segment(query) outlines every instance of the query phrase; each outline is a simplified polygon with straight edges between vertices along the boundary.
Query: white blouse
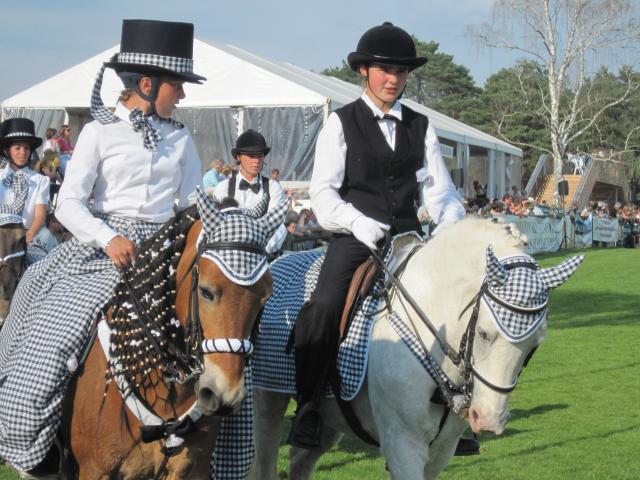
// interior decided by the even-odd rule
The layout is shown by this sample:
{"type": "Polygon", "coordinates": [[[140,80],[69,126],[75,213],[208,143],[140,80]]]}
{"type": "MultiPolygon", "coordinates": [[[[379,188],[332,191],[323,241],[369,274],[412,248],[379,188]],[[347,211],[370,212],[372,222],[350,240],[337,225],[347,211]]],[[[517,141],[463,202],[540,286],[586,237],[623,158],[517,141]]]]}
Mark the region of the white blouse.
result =
{"type": "MultiPolygon", "coordinates": [[[[240,171],[236,176],[236,188],[234,198],[237,201],[240,208],[252,208],[257,205],[262,198],[263,192],[261,176],[256,177],[253,181],[250,181],[243,176],[240,171]],[[239,186],[242,179],[251,184],[259,183],[261,189],[256,193],[249,189],[245,190],[240,190],[239,186]]],[[[286,238],[287,231],[285,225],[282,223],[269,240],[265,248],[268,253],[274,253],[280,249],[286,238]]],[[[269,190],[270,198],[268,209],[269,211],[285,201],[285,194],[280,184],[269,178],[269,190]]],[[[213,198],[220,202],[228,196],[230,178],[221,181],[215,188],[213,198]]]]}
{"type": "Polygon", "coordinates": [[[128,219],[164,223],[174,216],[174,205],[181,209],[189,205],[188,197],[201,181],[200,160],[195,146],[187,128],[177,129],[166,122],[150,120],[153,126],[160,131],[163,139],[157,145],[157,151],[144,150],[141,133],[134,131],[129,118],[130,111],[119,102],[114,113],[123,121],[104,125],[96,121],[87,124],[80,134],[72,156],[67,166],[66,175],[58,196],[56,214],[61,223],[80,241],[92,246],[103,248],[118,234],[93,214],[91,210],[128,219]],[[89,210],[90,197],[93,201],[89,210]]]}
{"type": "MultiPolygon", "coordinates": [[[[347,147],[341,122],[337,114],[333,112],[329,116],[318,137],[316,145],[314,164],[310,187],[311,205],[321,226],[327,230],[347,233],[351,233],[353,221],[363,214],[351,204],[344,201],[338,192],[344,180],[346,165],[347,147]]],[[[425,135],[424,158],[424,166],[415,173],[420,186],[420,201],[427,209],[430,215],[438,225],[437,230],[464,217],[464,212],[460,196],[452,182],[447,168],[442,158],[438,138],[430,121],[425,135]]],[[[361,97],[377,118],[378,124],[389,146],[394,150],[395,144],[396,121],[389,119],[383,119],[384,114],[364,92],[361,97]]],[[[388,114],[402,120],[401,103],[396,101],[388,114]]]]}
{"type": "MultiPolygon", "coordinates": [[[[22,214],[24,225],[26,229],[30,228],[35,218],[35,213],[36,205],[48,205],[49,201],[49,189],[50,181],[48,177],[37,173],[31,169],[26,167],[21,170],[28,178],[28,194],[22,214]]],[[[4,169],[0,169],[0,204],[11,204],[14,199],[14,191],[10,188],[6,188],[1,182],[10,174],[14,173],[9,164],[7,164],[4,169]]]]}

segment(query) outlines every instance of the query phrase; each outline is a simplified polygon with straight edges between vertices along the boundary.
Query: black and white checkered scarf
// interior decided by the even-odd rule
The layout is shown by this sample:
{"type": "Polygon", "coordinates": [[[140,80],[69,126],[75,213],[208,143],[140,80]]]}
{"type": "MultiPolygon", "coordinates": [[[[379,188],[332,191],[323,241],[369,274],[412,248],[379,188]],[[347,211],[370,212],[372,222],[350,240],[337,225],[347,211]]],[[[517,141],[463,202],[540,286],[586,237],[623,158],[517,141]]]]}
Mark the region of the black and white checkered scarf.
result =
{"type": "Polygon", "coordinates": [[[14,201],[10,204],[4,204],[0,205],[0,214],[11,214],[21,216],[25,205],[29,189],[28,184],[28,176],[20,170],[15,173],[11,172],[2,180],[3,187],[12,189],[14,193],[14,201]]]}
{"type": "MultiPolygon", "coordinates": [[[[163,138],[159,130],[154,127],[149,120],[140,109],[134,108],[131,112],[129,118],[135,131],[142,134],[144,148],[153,151],[157,150],[157,145],[163,138]]],[[[101,97],[101,87],[106,66],[103,64],[96,78],[92,92],[91,101],[91,113],[94,119],[103,124],[115,123],[121,120],[110,110],[104,104],[101,97]]],[[[158,117],[160,121],[166,122],[178,129],[185,128],[182,123],[170,118],[166,119],[158,117]]]]}

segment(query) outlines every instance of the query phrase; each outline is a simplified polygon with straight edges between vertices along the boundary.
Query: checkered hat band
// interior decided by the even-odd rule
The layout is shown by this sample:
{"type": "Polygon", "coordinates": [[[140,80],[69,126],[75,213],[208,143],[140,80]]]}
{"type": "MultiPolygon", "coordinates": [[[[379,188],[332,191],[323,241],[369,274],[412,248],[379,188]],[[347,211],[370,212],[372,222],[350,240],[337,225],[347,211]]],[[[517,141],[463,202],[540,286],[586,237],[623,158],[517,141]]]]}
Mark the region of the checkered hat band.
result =
{"type": "Polygon", "coordinates": [[[173,71],[179,73],[193,73],[193,60],[187,58],[166,56],[154,54],[150,54],[130,52],[122,52],[118,54],[118,62],[153,66],[173,71]]]}
{"type": "Polygon", "coordinates": [[[29,132],[12,132],[10,133],[5,135],[5,138],[16,137],[33,137],[33,133],[29,132]]]}

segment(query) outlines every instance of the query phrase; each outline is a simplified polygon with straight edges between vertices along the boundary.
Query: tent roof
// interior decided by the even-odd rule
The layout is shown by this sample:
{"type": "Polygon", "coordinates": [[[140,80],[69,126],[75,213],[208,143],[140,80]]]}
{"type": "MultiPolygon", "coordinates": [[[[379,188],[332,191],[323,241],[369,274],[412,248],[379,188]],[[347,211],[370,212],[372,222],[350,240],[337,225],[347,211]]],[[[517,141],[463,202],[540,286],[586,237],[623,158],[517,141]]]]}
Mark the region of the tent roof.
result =
{"type": "MultiPolygon", "coordinates": [[[[194,71],[209,80],[202,85],[185,84],[186,98],[180,102],[180,107],[275,106],[324,105],[330,101],[332,110],[352,101],[361,96],[361,87],[298,67],[286,62],[274,62],[231,45],[221,45],[195,39],[194,44],[194,71]]],[[[2,108],[89,108],[92,87],[97,73],[103,63],[120,50],[117,45],[3,101],[2,108]]],[[[405,104],[429,117],[439,136],[454,141],[500,151],[521,157],[522,150],[494,137],[410,100],[402,100],[405,104]]],[[[102,87],[102,97],[106,106],[114,105],[123,86],[112,69],[106,69],[102,87]]]]}

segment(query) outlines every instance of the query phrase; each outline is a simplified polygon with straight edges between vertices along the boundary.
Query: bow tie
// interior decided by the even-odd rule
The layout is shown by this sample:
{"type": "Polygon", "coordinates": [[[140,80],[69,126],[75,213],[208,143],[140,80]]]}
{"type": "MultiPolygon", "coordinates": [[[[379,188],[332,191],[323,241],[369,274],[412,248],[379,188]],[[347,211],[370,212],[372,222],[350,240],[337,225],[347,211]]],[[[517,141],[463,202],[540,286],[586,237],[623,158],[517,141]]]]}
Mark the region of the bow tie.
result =
{"type": "Polygon", "coordinates": [[[396,117],[392,115],[388,114],[385,114],[382,118],[382,119],[395,121],[396,122],[400,122],[400,120],[396,117]]]}
{"type": "Polygon", "coordinates": [[[259,193],[260,189],[260,184],[259,182],[252,184],[243,179],[241,179],[239,186],[240,191],[241,190],[249,190],[254,191],[252,192],[256,194],[259,193]]]}

